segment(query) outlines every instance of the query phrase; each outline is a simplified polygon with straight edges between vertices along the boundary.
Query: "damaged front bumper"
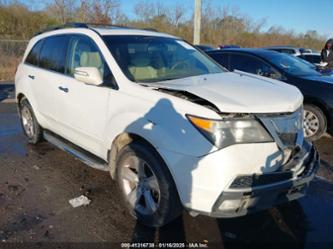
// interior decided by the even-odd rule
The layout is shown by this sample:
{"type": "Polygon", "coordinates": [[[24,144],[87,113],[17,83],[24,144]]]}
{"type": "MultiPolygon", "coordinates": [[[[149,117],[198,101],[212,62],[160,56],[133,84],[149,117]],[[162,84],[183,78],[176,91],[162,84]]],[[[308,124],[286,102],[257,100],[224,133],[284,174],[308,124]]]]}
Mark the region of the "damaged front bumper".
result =
{"type": "Polygon", "coordinates": [[[320,164],[318,153],[314,147],[306,142],[304,142],[304,145],[301,151],[294,155],[291,161],[284,166],[282,170],[273,173],[258,175],[240,175],[236,177],[230,185],[219,197],[212,208],[212,212],[208,214],[204,214],[214,217],[236,217],[245,215],[249,213],[269,208],[278,204],[294,200],[304,196],[309,184],[314,177],[317,170],[320,164]]]}

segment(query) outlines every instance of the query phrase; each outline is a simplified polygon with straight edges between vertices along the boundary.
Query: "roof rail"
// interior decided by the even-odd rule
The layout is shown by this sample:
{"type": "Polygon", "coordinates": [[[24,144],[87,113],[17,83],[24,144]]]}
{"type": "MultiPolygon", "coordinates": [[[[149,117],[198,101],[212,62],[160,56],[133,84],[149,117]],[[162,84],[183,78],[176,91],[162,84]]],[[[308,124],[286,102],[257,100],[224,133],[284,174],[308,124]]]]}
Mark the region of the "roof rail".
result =
{"type": "Polygon", "coordinates": [[[89,28],[87,29],[100,28],[119,29],[137,29],[142,30],[153,31],[157,32],[159,31],[153,28],[138,28],[126,26],[109,24],[88,23],[81,23],[75,22],[71,22],[69,23],[68,23],[60,25],[54,25],[46,28],[34,34],[34,36],[41,34],[45,32],[62,29],[69,28],[89,28]]]}
{"type": "Polygon", "coordinates": [[[132,28],[132,27],[120,25],[108,24],[92,23],[85,23],[88,27],[93,28],[104,28],[119,29],[117,28],[122,29],[128,29],[132,28]]]}
{"type": "Polygon", "coordinates": [[[41,34],[45,32],[56,30],[67,28],[88,28],[87,24],[83,23],[77,23],[71,22],[73,23],[68,23],[60,25],[54,25],[41,30],[38,32],[33,35],[35,36],[41,34]]]}

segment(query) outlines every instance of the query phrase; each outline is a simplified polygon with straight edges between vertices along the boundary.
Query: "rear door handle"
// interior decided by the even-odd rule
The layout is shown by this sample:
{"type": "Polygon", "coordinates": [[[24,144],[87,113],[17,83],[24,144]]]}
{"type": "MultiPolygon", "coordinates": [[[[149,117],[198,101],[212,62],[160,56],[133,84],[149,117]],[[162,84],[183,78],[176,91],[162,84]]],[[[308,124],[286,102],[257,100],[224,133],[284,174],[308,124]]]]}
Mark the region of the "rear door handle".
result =
{"type": "Polygon", "coordinates": [[[35,78],[35,76],[33,75],[28,75],[28,77],[34,80],[35,78]]]}
{"type": "Polygon", "coordinates": [[[59,86],[58,89],[66,93],[68,93],[69,89],[65,87],[59,86]]]}

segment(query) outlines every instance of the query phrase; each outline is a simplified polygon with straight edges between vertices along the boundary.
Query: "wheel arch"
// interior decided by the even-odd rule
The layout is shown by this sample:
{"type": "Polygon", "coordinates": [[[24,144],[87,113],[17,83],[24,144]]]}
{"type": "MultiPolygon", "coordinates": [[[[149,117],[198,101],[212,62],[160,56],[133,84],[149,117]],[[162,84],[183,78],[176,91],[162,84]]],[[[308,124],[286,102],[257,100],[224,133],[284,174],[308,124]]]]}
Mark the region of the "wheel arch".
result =
{"type": "MultiPolygon", "coordinates": [[[[135,141],[140,142],[148,146],[153,149],[160,158],[165,162],[153,144],[149,141],[143,137],[134,133],[124,132],[116,136],[112,143],[111,148],[108,152],[108,160],[110,168],[110,172],[111,176],[114,180],[115,177],[116,167],[116,161],[119,151],[127,145],[135,141]]],[[[171,173],[169,169],[168,169],[170,174],[171,173]]]]}
{"type": "Polygon", "coordinates": [[[329,109],[326,104],[322,101],[316,98],[305,96],[304,97],[304,104],[308,104],[316,106],[324,113],[326,119],[327,125],[327,127],[330,127],[331,125],[331,123],[329,109]]]}
{"type": "Polygon", "coordinates": [[[18,106],[19,105],[21,100],[24,98],[26,98],[26,96],[22,93],[18,93],[16,98],[17,102],[18,106]]]}

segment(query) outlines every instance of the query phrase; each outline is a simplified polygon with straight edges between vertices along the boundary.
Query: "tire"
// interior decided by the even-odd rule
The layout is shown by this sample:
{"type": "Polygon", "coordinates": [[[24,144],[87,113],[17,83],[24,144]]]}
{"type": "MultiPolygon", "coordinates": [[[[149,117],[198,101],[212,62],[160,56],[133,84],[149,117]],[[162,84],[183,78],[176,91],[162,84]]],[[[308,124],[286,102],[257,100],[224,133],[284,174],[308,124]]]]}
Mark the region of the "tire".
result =
{"type": "Polygon", "coordinates": [[[165,163],[155,150],[145,143],[139,142],[134,142],[124,147],[118,154],[117,159],[116,180],[123,196],[123,199],[132,216],[138,220],[142,224],[152,227],[159,227],[166,224],[180,215],[182,211],[182,206],[172,177],[165,163]]]}
{"type": "Polygon", "coordinates": [[[22,98],[19,104],[20,119],[21,123],[24,133],[27,137],[30,144],[36,144],[42,140],[42,128],[38,123],[32,108],[30,104],[26,98],[22,98]]]}
{"type": "Polygon", "coordinates": [[[307,140],[313,141],[317,140],[326,132],[327,126],[327,121],[326,117],[323,112],[320,108],[312,104],[305,104],[304,107],[304,126],[303,124],[305,138],[309,139],[307,140]]]}

